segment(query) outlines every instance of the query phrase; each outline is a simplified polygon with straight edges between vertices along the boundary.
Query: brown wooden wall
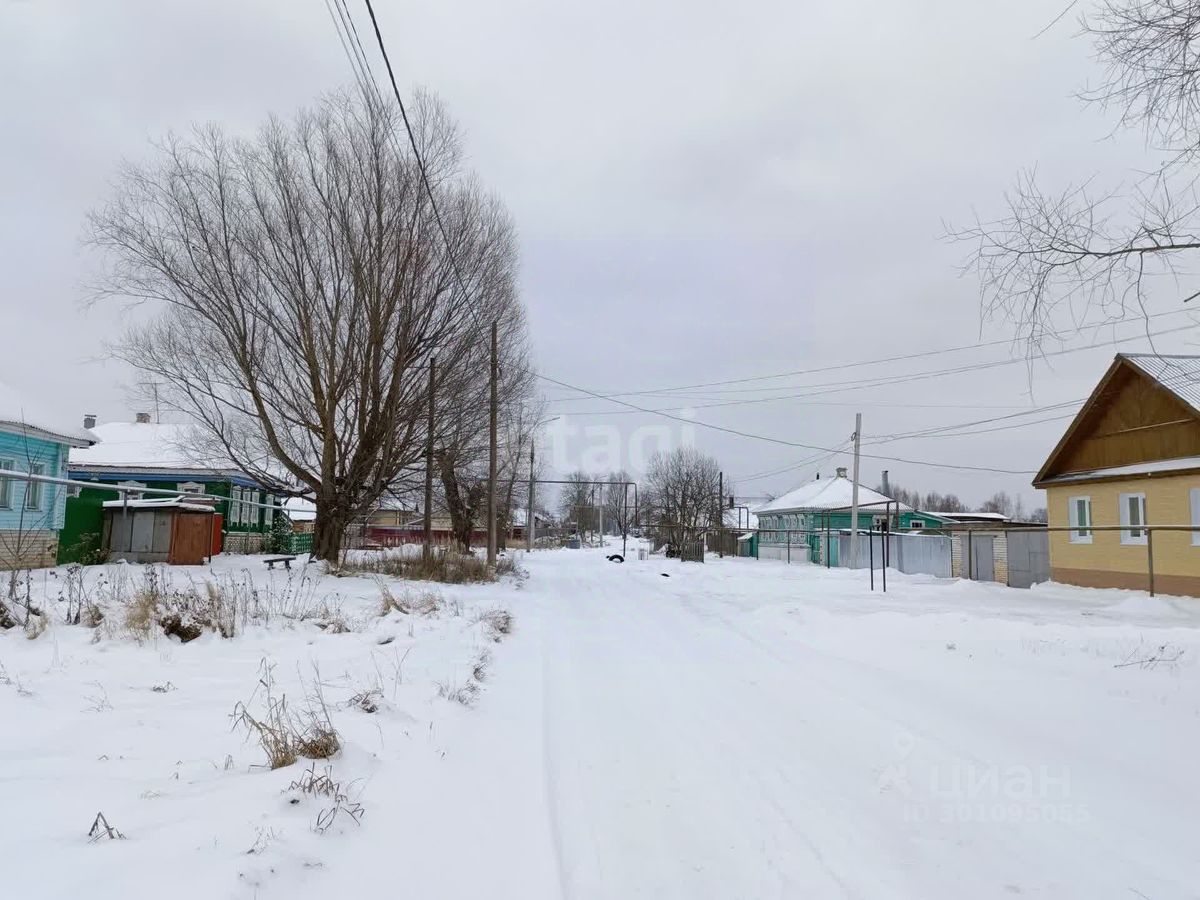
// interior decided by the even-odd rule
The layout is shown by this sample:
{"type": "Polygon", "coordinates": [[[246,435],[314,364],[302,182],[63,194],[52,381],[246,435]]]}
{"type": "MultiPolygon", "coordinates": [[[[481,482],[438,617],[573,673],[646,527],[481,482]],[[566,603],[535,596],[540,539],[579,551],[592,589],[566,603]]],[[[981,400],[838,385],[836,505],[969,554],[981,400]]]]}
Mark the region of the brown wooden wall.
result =
{"type": "Polygon", "coordinates": [[[1127,363],[1118,369],[1083,421],[1046,476],[1161,460],[1200,455],[1200,422],[1186,405],[1127,363]]]}

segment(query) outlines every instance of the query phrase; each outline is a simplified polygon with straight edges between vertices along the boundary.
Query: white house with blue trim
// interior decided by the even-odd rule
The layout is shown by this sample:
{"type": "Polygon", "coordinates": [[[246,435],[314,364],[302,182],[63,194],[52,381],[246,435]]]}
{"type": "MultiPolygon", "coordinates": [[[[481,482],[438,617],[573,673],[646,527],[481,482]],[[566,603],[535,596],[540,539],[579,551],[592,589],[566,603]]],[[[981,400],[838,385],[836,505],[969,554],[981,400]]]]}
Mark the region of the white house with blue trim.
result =
{"type": "Polygon", "coordinates": [[[68,424],[64,418],[51,412],[37,401],[0,382],[0,570],[55,565],[59,531],[63,527],[67,489],[63,486],[4,475],[5,471],[66,478],[69,448],[90,446],[96,440],[88,431],[68,424]]]}

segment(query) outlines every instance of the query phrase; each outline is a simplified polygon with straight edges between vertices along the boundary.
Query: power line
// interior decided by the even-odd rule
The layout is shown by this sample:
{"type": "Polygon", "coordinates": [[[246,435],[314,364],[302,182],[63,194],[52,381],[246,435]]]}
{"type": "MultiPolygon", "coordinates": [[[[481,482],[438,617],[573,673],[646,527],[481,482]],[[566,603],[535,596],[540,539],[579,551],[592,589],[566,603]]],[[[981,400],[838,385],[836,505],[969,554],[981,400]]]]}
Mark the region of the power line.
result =
{"type": "MultiPolygon", "coordinates": [[[[879,376],[871,379],[821,383],[790,387],[820,388],[816,390],[786,395],[741,399],[689,405],[690,409],[702,409],[768,403],[786,400],[793,400],[925,380],[951,375],[962,374],[1029,362],[1022,358],[1013,358],[894,376],[879,376]]],[[[1041,358],[1052,358],[1118,344],[1180,332],[1194,327],[1190,324],[1148,333],[1143,333],[1076,347],[1070,347],[1041,354],[1041,358]]],[[[576,389],[594,398],[616,402],[618,396],[634,395],[641,392],[625,394],[604,394],[576,389]]],[[[658,413],[682,408],[675,406],[649,409],[634,406],[635,410],[658,413]]],[[[575,415],[598,415],[606,412],[574,411],[575,415]]]]}
{"type": "MultiPolygon", "coordinates": [[[[996,340],[914,353],[811,368],[757,376],[752,376],[638,391],[604,392],[603,396],[631,396],[746,383],[820,373],[914,359],[988,347],[1014,344],[1010,339],[996,340]]],[[[1125,319],[1109,322],[1101,322],[1080,326],[1064,334],[1078,334],[1091,329],[1118,325],[1125,319]]],[[[1172,310],[1146,315],[1145,321],[1180,314],[1193,314],[1191,310],[1172,310]]],[[[1062,354],[1061,350],[1042,353],[1038,357],[1047,357],[1062,354]]],[[[1148,334],[1141,334],[1124,340],[1156,336],[1148,334]]],[[[782,386],[778,388],[763,388],[758,390],[782,390],[792,386],[782,386]]]]}
{"type": "MultiPolygon", "coordinates": [[[[1031,408],[1031,409],[1011,414],[940,426],[909,432],[880,436],[867,443],[872,444],[886,443],[895,440],[929,436],[941,436],[943,432],[950,432],[972,427],[1061,409],[1082,404],[1086,398],[1031,408]]],[[[1021,422],[1006,427],[1022,427],[1034,423],[1028,422],[1021,422]]],[[[1074,416],[1074,411],[1066,416],[1054,418],[1064,418],[1074,416]]],[[[1051,421],[1055,419],[1039,420],[1040,421],[1051,421]]]]}
{"type": "MultiPolygon", "coordinates": [[[[648,409],[611,397],[605,397],[597,393],[538,373],[537,377],[549,382],[632,408],[641,412],[653,414],[686,424],[697,426],[741,437],[794,447],[831,453],[842,452],[837,449],[776,438],[743,431],[674,415],[665,411],[648,409]]],[[[935,463],[927,461],[861,453],[862,458],[870,458],[922,466],[969,471],[977,471],[1001,474],[1031,475],[1036,473],[1029,470],[1015,470],[947,463],[935,463]]]]}
{"type": "MultiPolygon", "coordinates": [[[[458,284],[465,297],[469,297],[470,293],[459,265],[457,256],[451,243],[429,177],[425,161],[418,147],[415,134],[397,84],[394,72],[371,0],[364,0],[393,92],[418,169],[422,183],[426,190],[437,227],[446,249],[453,273],[458,284]]],[[[478,311],[468,303],[468,308],[474,317],[477,326],[482,327],[478,311]]]]}

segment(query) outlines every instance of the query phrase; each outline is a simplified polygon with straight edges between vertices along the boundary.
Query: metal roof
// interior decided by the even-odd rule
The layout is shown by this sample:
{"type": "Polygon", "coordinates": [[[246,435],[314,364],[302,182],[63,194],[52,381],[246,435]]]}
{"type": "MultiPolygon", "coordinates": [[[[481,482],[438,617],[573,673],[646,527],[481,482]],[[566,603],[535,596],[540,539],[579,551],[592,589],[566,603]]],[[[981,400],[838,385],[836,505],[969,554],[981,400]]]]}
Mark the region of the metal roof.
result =
{"type": "Polygon", "coordinates": [[[1120,357],[1127,360],[1165,388],[1195,411],[1200,414],[1200,356],[1187,355],[1127,354],[1119,354],[1120,357]]]}

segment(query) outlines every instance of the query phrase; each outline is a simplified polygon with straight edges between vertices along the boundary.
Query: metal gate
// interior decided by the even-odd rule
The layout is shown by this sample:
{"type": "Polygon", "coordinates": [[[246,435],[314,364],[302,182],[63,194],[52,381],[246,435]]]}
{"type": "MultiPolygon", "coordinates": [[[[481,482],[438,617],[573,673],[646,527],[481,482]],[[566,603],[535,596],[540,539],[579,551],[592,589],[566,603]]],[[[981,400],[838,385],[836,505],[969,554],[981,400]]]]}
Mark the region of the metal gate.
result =
{"type": "Polygon", "coordinates": [[[969,543],[970,547],[970,576],[973,580],[990,581],[995,581],[994,562],[994,537],[986,535],[971,535],[969,543]]]}
{"type": "Polygon", "coordinates": [[[705,541],[702,536],[701,538],[683,540],[679,544],[681,561],[704,562],[705,546],[705,541]]]}
{"type": "Polygon", "coordinates": [[[1015,531],[1007,533],[1008,566],[1009,586],[1019,588],[1029,588],[1034,584],[1048,581],[1050,577],[1049,548],[1049,535],[1045,532],[1022,532],[1015,531]]]}

